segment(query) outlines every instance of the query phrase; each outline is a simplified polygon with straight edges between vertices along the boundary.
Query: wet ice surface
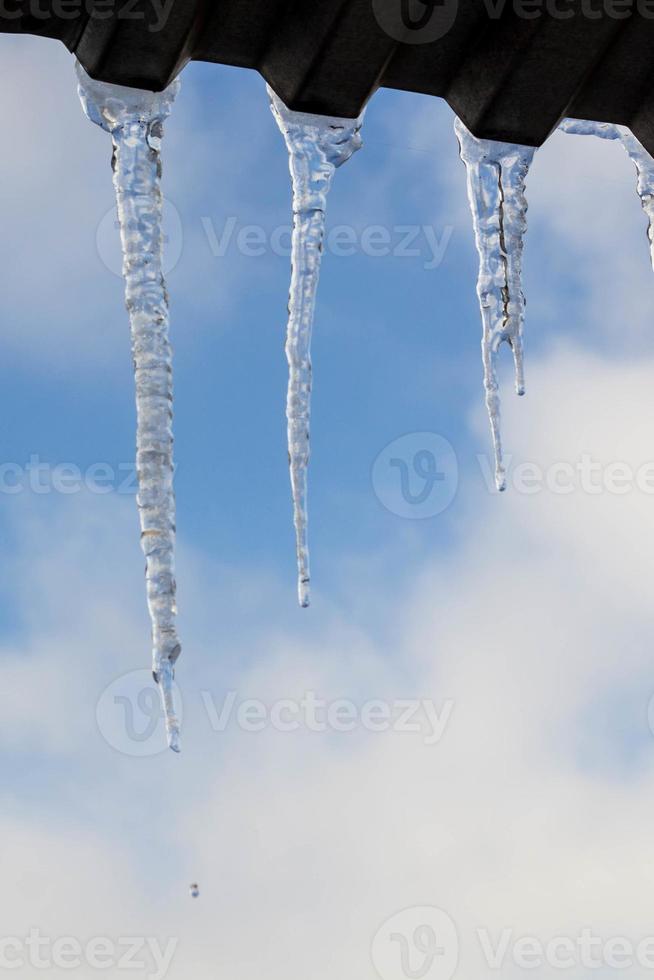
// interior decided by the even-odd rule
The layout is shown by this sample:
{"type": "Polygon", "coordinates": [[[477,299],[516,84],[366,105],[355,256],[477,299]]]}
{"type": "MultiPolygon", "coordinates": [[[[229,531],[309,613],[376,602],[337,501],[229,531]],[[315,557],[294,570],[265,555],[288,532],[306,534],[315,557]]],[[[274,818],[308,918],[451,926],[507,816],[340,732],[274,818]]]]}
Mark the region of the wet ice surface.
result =
{"type": "Polygon", "coordinates": [[[298,599],[302,608],[310,605],[310,576],[307,497],[310,448],[310,420],[312,380],[311,339],[325,230],[325,214],[327,198],[336,169],[345,163],[363,145],[360,134],[362,119],[342,119],[290,111],[269,87],[268,89],[273,115],[285,139],[288,150],[293,194],[292,274],[289,301],[286,352],[289,368],[289,381],[287,401],[288,444],[298,568],[298,599]]]}
{"type": "Polygon", "coordinates": [[[498,353],[502,343],[506,342],[512,350],[515,366],[515,384],[517,393],[523,396],[525,389],[523,343],[525,300],[522,288],[522,257],[526,222],[527,202],[525,192],[525,182],[536,148],[475,138],[458,118],[455,123],[455,130],[460,146],[461,158],[466,166],[468,193],[480,262],[477,288],[483,324],[482,353],[486,404],[491,426],[495,458],[495,479],[498,490],[504,490],[506,485],[501,433],[499,386],[497,374],[498,353]]]}
{"type": "Polygon", "coordinates": [[[179,752],[179,725],[173,698],[174,665],[181,651],[176,629],[176,587],[174,569],[175,533],[175,505],[173,485],[172,382],[172,356],[168,333],[169,323],[168,297],[162,270],[163,252],[161,174],[160,154],[163,122],[168,115],[179,89],[178,80],[160,94],[93,81],[78,63],[79,95],[88,118],[112,135],[114,180],[119,216],[127,306],[130,320],[136,388],[138,505],[141,527],[141,543],[146,559],[147,600],[152,624],[153,672],[161,692],[170,748],[179,752]]]}
{"type": "Polygon", "coordinates": [[[563,120],[559,127],[561,131],[572,134],[579,135],[594,135],[604,139],[615,140],[621,139],[620,127],[610,123],[598,122],[569,118],[563,120]]]}
{"type": "MultiPolygon", "coordinates": [[[[154,675],[162,694],[169,746],[179,752],[179,726],[173,698],[174,665],[181,651],[176,629],[175,538],[175,505],[173,485],[172,376],[168,299],[162,268],[163,249],[160,151],[163,125],[180,87],[177,81],[161,94],[95,82],[78,66],[79,94],[87,116],[112,136],[114,181],[117,198],[136,385],[138,504],[146,566],[147,599],[152,623],[154,675]]],[[[310,441],[311,339],[324,238],[327,198],[335,172],[361,147],[361,119],[338,119],[290,111],[269,88],[270,107],[287,144],[293,192],[292,271],[286,346],[289,374],[287,409],[289,457],[297,548],[299,602],[306,607],[310,600],[307,494],[310,441]]],[[[457,119],[455,128],[467,174],[468,191],[480,264],[477,288],[483,324],[482,346],[486,402],[493,436],[497,488],[505,489],[497,367],[500,346],[507,342],[513,353],[517,394],[524,394],[523,334],[525,306],[521,277],[527,206],[525,183],[536,150],[532,147],[478,139],[457,119]]],[[[620,141],[636,167],[638,193],[649,222],[648,238],[654,266],[654,159],[625,126],[567,119],[560,126],[564,132],[620,141]]],[[[192,884],[190,893],[196,898],[200,889],[192,884]]]]}
{"type": "Polygon", "coordinates": [[[648,236],[652,265],[654,269],[654,159],[628,127],[606,123],[602,123],[573,119],[565,119],[559,127],[563,132],[580,135],[592,135],[605,139],[621,142],[636,168],[637,182],[637,191],[644,211],[648,219],[648,236]]]}
{"type": "MultiPolygon", "coordinates": [[[[455,126],[462,158],[467,170],[468,196],[473,217],[475,236],[480,263],[477,289],[483,324],[482,349],[486,403],[490,421],[495,455],[495,482],[499,490],[505,489],[506,481],[502,445],[497,360],[501,344],[507,342],[513,351],[517,394],[525,394],[523,336],[525,301],[522,285],[522,259],[526,222],[527,205],[525,183],[535,152],[532,147],[475,138],[458,118],[455,126]]],[[[638,194],[647,217],[651,260],[654,268],[654,159],[627,127],[606,123],[566,118],[559,127],[563,132],[580,135],[592,135],[621,142],[636,168],[638,194]]]]}

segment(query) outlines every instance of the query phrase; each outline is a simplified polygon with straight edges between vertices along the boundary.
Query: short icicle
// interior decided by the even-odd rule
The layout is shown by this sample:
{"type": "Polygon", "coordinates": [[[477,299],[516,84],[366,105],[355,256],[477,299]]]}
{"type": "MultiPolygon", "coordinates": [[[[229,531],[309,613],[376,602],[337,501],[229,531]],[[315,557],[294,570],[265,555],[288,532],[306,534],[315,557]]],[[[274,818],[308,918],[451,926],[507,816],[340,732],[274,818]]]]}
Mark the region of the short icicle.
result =
{"type": "Polygon", "coordinates": [[[525,393],[523,343],[525,301],[522,285],[522,257],[526,222],[527,202],[525,192],[525,181],[536,150],[532,147],[475,138],[458,118],[455,123],[455,131],[460,144],[461,158],[467,169],[468,196],[473,217],[475,236],[480,263],[477,288],[483,324],[482,350],[486,404],[490,420],[495,456],[495,481],[498,490],[504,490],[506,485],[501,436],[499,387],[497,372],[498,350],[504,341],[511,347],[515,365],[516,391],[520,396],[525,393]]]}
{"type": "Polygon", "coordinates": [[[311,339],[325,230],[325,208],[335,170],[347,161],[362,145],[361,134],[362,118],[346,119],[308,114],[289,110],[273,91],[268,88],[272,111],[288,147],[293,196],[292,280],[290,289],[286,352],[289,368],[289,382],[287,402],[288,443],[298,567],[298,598],[302,608],[310,605],[310,579],[307,496],[310,447],[310,417],[312,378],[311,357],[311,339]]]}
{"type": "Polygon", "coordinates": [[[178,80],[161,94],[93,81],[78,63],[79,95],[88,118],[112,135],[114,177],[124,261],[123,268],[126,285],[126,303],[130,318],[136,387],[138,503],[142,534],[141,541],[146,560],[147,600],[152,623],[154,677],[161,690],[169,748],[179,752],[179,726],[173,695],[174,665],[181,651],[176,629],[176,588],[174,572],[175,506],[173,483],[172,387],[172,359],[168,332],[169,318],[168,299],[162,268],[163,252],[161,174],[160,153],[163,123],[170,111],[179,88],[178,80]]]}

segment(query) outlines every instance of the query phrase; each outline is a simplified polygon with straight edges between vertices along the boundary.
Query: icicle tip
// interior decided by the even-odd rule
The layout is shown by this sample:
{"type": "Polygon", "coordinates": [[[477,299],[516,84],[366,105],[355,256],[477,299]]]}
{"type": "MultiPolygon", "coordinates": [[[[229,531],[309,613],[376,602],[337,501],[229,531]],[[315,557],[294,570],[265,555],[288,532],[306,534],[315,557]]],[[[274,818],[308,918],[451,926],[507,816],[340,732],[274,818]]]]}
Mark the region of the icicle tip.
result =
{"type": "Polygon", "coordinates": [[[175,709],[173,684],[174,686],[174,666],[170,659],[156,661],[153,676],[159,688],[160,692],[165,723],[168,747],[175,753],[180,753],[180,722],[175,709]]]}
{"type": "Polygon", "coordinates": [[[300,580],[298,584],[298,600],[301,608],[310,608],[310,582],[309,578],[304,580],[300,580]]]}

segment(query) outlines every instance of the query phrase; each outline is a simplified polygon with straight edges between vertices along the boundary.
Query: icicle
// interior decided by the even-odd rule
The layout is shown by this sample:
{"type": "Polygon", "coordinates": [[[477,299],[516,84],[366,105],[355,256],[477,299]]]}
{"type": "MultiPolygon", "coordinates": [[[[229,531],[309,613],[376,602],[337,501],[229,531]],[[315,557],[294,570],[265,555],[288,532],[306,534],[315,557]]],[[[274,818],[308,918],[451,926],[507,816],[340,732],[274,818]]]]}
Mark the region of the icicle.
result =
{"type": "Polygon", "coordinates": [[[621,127],[621,137],[623,145],[635,166],[637,175],[637,191],[644,211],[648,220],[648,238],[652,266],[654,270],[654,159],[636,137],[628,129],[621,127]]]}
{"type": "Polygon", "coordinates": [[[310,579],[308,535],[307,489],[310,448],[311,354],[311,338],[325,229],[325,213],[327,198],[335,170],[347,161],[362,145],[360,133],[363,115],[356,120],[321,116],[292,111],[268,88],[272,111],[288,147],[293,193],[292,281],[290,289],[286,352],[289,368],[289,382],[287,402],[288,440],[298,567],[298,596],[301,607],[308,607],[310,602],[310,579]]]}
{"type": "Polygon", "coordinates": [[[169,746],[179,752],[179,724],[175,710],[173,694],[174,665],[181,651],[175,624],[176,611],[174,567],[175,511],[173,484],[172,383],[171,350],[168,335],[168,298],[162,270],[163,241],[160,149],[163,123],[180,88],[177,81],[161,94],[93,81],[78,63],[79,94],[87,116],[112,135],[114,151],[113,168],[123,251],[127,309],[130,317],[136,386],[137,418],[137,466],[139,487],[137,500],[142,531],[141,540],[146,560],[147,595],[153,633],[153,672],[162,695],[169,746]]]}
{"type": "Polygon", "coordinates": [[[622,136],[620,128],[615,124],[568,118],[562,121],[559,127],[563,132],[576,135],[593,135],[603,139],[614,140],[620,140],[622,136]]]}
{"type": "Polygon", "coordinates": [[[490,420],[495,456],[495,479],[498,490],[504,490],[506,486],[501,437],[499,388],[497,374],[498,351],[504,341],[512,348],[515,367],[516,390],[519,395],[524,395],[523,332],[525,301],[521,283],[523,242],[526,229],[527,203],[525,193],[525,182],[535,151],[532,147],[480,139],[473,136],[458,118],[454,128],[460,144],[461,157],[467,168],[468,195],[473,216],[476,243],[480,259],[480,268],[477,288],[483,324],[482,350],[486,404],[490,420]]]}
{"type": "Polygon", "coordinates": [[[563,121],[559,127],[563,132],[579,135],[591,135],[614,141],[620,141],[634,164],[637,176],[637,192],[648,221],[648,236],[651,261],[654,269],[654,158],[633,134],[629,128],[621,125],[568,118],[563,121]]]}

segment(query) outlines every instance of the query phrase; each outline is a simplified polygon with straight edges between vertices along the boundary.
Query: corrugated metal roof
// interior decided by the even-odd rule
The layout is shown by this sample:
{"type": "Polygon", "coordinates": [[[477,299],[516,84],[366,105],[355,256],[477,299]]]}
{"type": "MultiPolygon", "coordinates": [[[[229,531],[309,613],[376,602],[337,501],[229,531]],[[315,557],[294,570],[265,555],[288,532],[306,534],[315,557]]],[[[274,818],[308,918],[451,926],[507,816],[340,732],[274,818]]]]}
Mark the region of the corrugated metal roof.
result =
{"type": "Polygon", "coordinates": [[[30,0],[13,0],[18,16],[0,15],[0,30],[58,37],[76,54],[89,74],[102,80],[153,89],[164,88],[191,58],[257,69],[291,108],[354,118],[380,85],[443,97],[477,136],[540,145],[564,115],[629,125],[645,145],[654,153],[654,0],[116,0],[112,8],[105,0],[79,0],[78,16],[72,16],[75,1],[62,13],[57,0],[39,0],[40,15],[21,12],[30,8],[30,0]]]}

